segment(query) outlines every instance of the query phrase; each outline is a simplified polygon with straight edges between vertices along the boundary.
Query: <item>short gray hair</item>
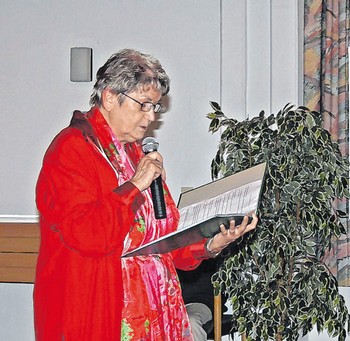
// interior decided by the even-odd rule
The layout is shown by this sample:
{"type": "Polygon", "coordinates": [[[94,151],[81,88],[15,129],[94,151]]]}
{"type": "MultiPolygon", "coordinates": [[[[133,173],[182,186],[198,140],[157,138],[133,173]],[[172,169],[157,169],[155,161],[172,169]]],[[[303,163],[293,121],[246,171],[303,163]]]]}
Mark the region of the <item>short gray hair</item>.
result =
{"type": "MultiPolygon", "coordinates": [[[[157,59],[148,54],[144,54],[133,49],[124,49],[113,54],[102,67],[99,68],[96,75],[96,81],[93,88],[93,92],[90,98],[90,105],[101,105],[101,96],[103,91],[107,88],[111,89],[115,94],[131,92],[144,89],[145,86],[150,86],[164,95],[168,94],[170,87],[170,80],[168,76],[157,59]]],[[[119,100],[120,104],[124,101],[124,95],[119,100]]]]}

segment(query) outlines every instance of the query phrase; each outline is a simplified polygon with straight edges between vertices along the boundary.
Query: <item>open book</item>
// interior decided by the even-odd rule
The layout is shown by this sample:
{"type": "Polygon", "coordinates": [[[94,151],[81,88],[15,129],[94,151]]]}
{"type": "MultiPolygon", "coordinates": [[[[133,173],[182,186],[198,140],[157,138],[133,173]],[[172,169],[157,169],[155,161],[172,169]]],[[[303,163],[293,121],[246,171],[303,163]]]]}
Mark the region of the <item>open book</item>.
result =
{"type": "Polygon", "coordinates": [[[212,182],[188,191],[181,194],[179,199],[178,206],[180,213],[180,219],[177,231],[175,231],[125,254],[124,257],[152,254],[166,253],[178,248],[186,246],[200,241],[204,238],[208,238],[213,236],[220,231],[220,225],[223,224],[228,227],[229,221],[233,219],[236,221],[236,225],[239,225],[245,215],[250,216],[252,212],[256,212],[260,199],[262,186],[266,167],[266,163],[261,164],[227,177],[212,182]]]}

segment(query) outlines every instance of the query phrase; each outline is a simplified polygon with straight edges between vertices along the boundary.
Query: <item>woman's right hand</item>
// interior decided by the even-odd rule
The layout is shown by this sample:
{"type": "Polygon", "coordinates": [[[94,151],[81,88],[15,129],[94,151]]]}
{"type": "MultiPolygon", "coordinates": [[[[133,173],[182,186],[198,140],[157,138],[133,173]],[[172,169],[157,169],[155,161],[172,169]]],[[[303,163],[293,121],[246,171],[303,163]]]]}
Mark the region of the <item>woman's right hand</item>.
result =
{"type": "Polygon", "coordinates": [[[165,171],[163,167],[163,158],[158,152],[154,151],[147,154],[141,158],[139,163],[133,176],[129,181],[134,184],[140,191],[144,191],[146,189],[151,185],[152,181],[161,175],[165,181],[165,171]]]}

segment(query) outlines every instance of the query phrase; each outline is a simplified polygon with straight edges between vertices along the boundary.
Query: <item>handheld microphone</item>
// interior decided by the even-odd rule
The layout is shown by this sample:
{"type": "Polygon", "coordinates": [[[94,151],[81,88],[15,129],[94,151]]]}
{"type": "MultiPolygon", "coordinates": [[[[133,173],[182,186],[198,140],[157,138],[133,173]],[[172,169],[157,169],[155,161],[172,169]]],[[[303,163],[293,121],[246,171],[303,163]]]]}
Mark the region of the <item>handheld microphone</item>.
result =
{"type": "MultiPolygon", "coordinates": [[[[162,219],[166,217],[166,209],[163,190],[162,180],[161,175],[152,182],[150,186],[151,190],[154,209],[156,219],[162,219]]],[[[146,137],[142,142],[142,149],[145,154],[155,151],[157,151],[159,144],[157,140],[153,137],[146,137]]]]}

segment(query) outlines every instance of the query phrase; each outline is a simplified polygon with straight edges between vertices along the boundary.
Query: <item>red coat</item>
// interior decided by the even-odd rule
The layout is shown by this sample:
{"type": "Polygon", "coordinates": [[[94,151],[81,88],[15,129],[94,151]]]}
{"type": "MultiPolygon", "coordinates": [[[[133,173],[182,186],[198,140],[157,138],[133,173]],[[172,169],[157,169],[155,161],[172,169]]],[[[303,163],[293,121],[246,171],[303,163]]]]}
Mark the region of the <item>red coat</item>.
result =
{"type": "MultiPolygon", "coordinates": [[[[119,187],[114,171],[93,144],[89,142],[79,129],[68,127],[58,134],[47,150],[37,184],[36,193],[37,205],[40,215],[41,242],[37,266],[34,290],[34,322],[37,341],[110,341],[120,340],[121,309],[123,294],[120,258],[123,248],[123,241],[133,221],[136,211],[142,204],[144,199],[138,189],[128,182],[119,187]]],[[[185,268],[190,264],[194,267],[200,263],[199,256],[204,254],[203,242],[190,248],[173,252],[176,267],[185,268]]]]}

